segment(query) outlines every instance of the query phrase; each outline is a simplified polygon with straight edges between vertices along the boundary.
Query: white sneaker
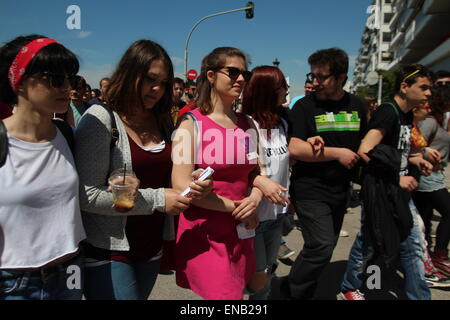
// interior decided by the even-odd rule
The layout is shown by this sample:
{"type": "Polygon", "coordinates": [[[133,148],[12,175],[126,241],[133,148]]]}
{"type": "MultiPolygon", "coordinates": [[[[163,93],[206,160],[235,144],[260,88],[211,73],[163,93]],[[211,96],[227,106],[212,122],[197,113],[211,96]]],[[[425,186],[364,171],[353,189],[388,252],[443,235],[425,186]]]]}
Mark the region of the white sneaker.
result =
{"type": "Polygon", "coordinates": [[[278,259],[282,259],[280,260],[286,259],[290,257],[295,254],[295,251],[288,248],[286,244],[285,243],[281,245],[280,246],[278,253],[278,259]]]}
{"type": "Polygon", "coordinates": [[[349,233],[347,231],[343,230],[341,230],[339,236],[342,237],[349,237],[349,233]]]}

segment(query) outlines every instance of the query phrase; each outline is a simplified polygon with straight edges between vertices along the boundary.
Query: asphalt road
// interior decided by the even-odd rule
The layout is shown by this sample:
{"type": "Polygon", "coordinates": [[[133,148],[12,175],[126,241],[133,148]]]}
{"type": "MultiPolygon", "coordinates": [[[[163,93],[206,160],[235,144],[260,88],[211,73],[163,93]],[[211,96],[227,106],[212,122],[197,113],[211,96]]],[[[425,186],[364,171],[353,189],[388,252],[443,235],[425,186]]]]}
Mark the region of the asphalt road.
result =
{"type": "MultiPolygon", "coordinates": [[[[319,300],[336,300],[336,296],[339,292],[340,283],[345,270],[349,252],[360,226],[360,207],[352,208],[350,213],[346,214],[344,220],[343,229],[349,232],[349,237],[341,237],[334,252],[331,263],[327,267],[320,278],[315,298],[319,300]]],[[[403,275],[398,270],[382,270],[381,285],[381,289],[363,290],[368,300],[405,300],[403,285],[403,275]]],[[[175,283],[175,274],[161,274],[158,278],[155,286],[149,298],[151,300],[201,300],[201,298],[191,291],[178,287],[175,283]]],[[[300,230],[294,229],[285,239],[289,247],[297,252],[292,258],[279,263],[276,273],[277,276],[283,276],[288,274],[290,266],[303,246],[303,240],[300,230]]],[[[431,289],[433,300],[450,300],[450,288],[444,289],[431,289]]],[[[433,219],[433,227],[434,231],[440,216],[436,213],[433,219]]],[[[450,174],[448,168],[446,176],[447,187],[450,187],[450,174]]]]}

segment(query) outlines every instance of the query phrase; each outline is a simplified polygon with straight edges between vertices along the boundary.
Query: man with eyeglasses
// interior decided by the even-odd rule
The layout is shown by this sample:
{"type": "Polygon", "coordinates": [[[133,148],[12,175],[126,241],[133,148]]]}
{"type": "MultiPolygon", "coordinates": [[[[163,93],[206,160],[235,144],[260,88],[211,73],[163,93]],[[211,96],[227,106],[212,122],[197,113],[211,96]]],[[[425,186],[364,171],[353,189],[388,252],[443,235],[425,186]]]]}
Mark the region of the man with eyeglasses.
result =
{"type": "Polygon", "coordinates": [[[313,84],[314,92],[299,100],[293,107],[289,115],[291,134],[289,149],[292,158],[296,160],[291,177],[290,195],[299,220],[304,240],[304,246],[291,268],[289,275],[274,280],[272,299],[312,299],[321,273],[330,261],[338,239],[346,210],[352,171],[359,158],[357,153],[364,127],[366,115],[364,104],[355,96],[343,90],[347,78],[348,66],[348,55],[339,48],[331,48],[317,51],[308,58],[311,70],[306,79],[313,84]],[[314,145],[307,143],[307,139],[316,136],[320,136],[314,145]]]}
{"type": "MultiPolygon", "coordinates": [[[[450,89],[450,72],[445,70],[438,70],[434,75],[435,80],[434,83],[435,86],[444,86],[448,88],[449,91],[450,89]]],[[[442,124],[444,129],[448,131],[450,134],[450,112],[445,112],[447,113],[444,113],[443,123],[442,124]]]]}

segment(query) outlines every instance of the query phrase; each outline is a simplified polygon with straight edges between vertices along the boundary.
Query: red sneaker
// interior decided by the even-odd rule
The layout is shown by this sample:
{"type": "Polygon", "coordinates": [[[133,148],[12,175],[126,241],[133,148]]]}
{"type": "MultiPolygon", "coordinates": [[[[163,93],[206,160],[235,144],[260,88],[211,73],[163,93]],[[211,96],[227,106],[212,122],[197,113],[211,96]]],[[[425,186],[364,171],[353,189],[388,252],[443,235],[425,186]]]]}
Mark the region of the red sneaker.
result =
{"type": "Polygon", "coordinates": [[[338,296],[339,299],[340,297],[340,300],[365,300],[364,295],[358,290],[352,290],[344,293],[341,292],[338,296]]]}
{"type": "Polygon", "coordinates": [[[443,273],[447,276],[450,276],[450,260],[448,256],[446,251],[438,250],[436,250],[432,256],[432,261],[433,263],[435,268],[439,271],[443,273]]]}
{"type": "Polygon", "coordinates": [[[435,268],[433,264],[430,256],[427,256],[425,261],[424,264],[425,271],[425,275],[431,275],[435,272],[436,272],[435,268]]]}

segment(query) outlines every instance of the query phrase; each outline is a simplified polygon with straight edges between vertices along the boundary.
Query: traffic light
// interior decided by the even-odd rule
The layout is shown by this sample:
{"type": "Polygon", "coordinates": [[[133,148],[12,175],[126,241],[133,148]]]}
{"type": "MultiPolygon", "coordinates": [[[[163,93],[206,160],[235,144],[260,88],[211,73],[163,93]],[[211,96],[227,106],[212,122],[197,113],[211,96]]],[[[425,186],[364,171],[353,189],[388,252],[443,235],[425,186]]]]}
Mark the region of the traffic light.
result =
{"type": "Polygon", "coordinates": [[[254,3],[251,1],[247,2],[246,8],[247,7],[251,7],[245,10],[246,12],[246,18],[248,19],[252,19],[254,16],[254,3]]]}

